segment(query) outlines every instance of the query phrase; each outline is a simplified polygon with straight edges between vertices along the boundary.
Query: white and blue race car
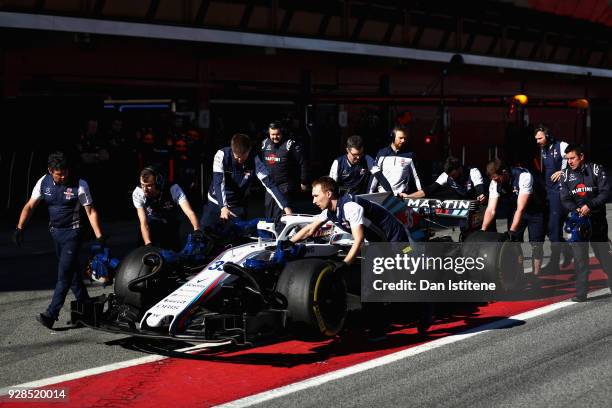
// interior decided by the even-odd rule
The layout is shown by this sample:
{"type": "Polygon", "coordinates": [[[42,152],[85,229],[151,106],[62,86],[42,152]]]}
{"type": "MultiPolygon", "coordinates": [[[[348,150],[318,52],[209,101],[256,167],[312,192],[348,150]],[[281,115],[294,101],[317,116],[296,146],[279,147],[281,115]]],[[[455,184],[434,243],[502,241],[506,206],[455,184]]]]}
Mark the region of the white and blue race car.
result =
{"type": "MultiPolygon", "coordinates": [[[[248,344],[296,330],[326,337],[335,336],[343,330],[349,311],[361,309],[360,294],[361,283],[359,263],[341,273],[336,271],[353,242],[350,233],[329,222],[322,227],[317,235],[300,244],[291,244],[287,239],[312,221],[312,215],[284,215],[278,224],[260,220],[256,229],[269,237],[259,237],[248,243],[227,248],[202,266],[183,265],[179,257],[168,255],[167,251],[152,247],[137,248],[125,257],[117,267],[113,294],[100,296],[87,303],[72,302],[72,320],[100,330],[146,337],[181,340],[192,342],[248,344]]],[[[386,193],[363,196],[388,208],[409,227],[412,210],[427,221],[467,221],[471,229],[477,229],[479,220],[474,200],[400,200],[386,193]]],[[[429,239],[432,233],[428,230],[423,239],[429,239]]]]}

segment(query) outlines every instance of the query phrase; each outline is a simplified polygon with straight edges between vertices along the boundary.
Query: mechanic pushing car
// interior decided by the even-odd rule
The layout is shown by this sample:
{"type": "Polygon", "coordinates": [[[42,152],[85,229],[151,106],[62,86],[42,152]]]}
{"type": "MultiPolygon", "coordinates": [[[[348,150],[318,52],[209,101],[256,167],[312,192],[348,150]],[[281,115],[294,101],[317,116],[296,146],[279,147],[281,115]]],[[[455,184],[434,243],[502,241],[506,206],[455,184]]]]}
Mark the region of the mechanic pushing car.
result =
{"type": "Polygon", "coordinates": [[[487,174],[491,180],[489,188],[489,199],[482,225],[482,230],[486,231],[491,226],[495,225],[494,221],[496,216],[507,218],[508,229],[507,234],[511,241],[522,242],[525,229],[528,229],[529,239],[533,249],[533,277],[540,275],[543,255],[545,194],[543,187],[532,175],[527,169],[516,167],[511,167],[498,160],[488,162],[487,169],[487,174]]]}
{"type": "Polygon", "coordinates": [[[23,206],[13,238],[15,244],[20,247],[23,241],[23,230],[33,212],[40,202],[44,200],[48,207],[50,232],[54,241],[56,254],[58,258],[58,278],[51,302],[46,311],[37,316],[37,320],[44,326],[51,329],[58,317],[68,292],[70,288],[79,302],[87,301],[89,296],[78,270],[78,253],[81,243],[80,207],[84,207],[87,217],[99,244],[104,245],[104,238],[100,226],[97,212],[93,205],[93,200],[86,180],[75,178],[71,172],[67,157],[62,152],[56,152],[48,155],[48,173],[38,180],[27,203],[23,206]]]}
{"type": "Polygon", "coordinates": [[[589,270],[588,263],[588,243],[589,241],[597,258],[608,276],[608,284],[611,285],[610,271],[612,271],[612,249],[608,235],[608,226],[606,218],[606,203],[610,194],[610,187],[605,168],[598,164],[586,162],[583,148],[576,144],[571,144],[565,150],[568,167],[562,173],[560,181],[560,196],[563,207],[571,213],[576,213],[580,217],[589,218],[591,229],[590,237],[586,235],[584,242],[574,242],[570,244],[574,255],[576,275],[576,295],[572,300],[578,302],[587,301],[588,279],[589,270]]]}
{"type": "MultiPolygon", "coordinates": [[[[284,137],[283,130],[280,122],[271,122],[268,129],[269,137],[264,140],[261,148],[262,162],[268,171],[270,179],[285,196],[288,202],[287,206],[291,208],[295,205],[296,196],[300,191],[305,192],[307,189],[307,168],[305,159],[303,155],[302,148],[294,139],[284,137]]],[[[265,218],[277,219],[284,210],[277,205],[276,198],[268,191],[265,192],[265,218]]]]}
{"type": "Polygon", "coordinates": [[[344,230],[350,230],[353,237],[353,244],[342,262],[351,265],[359,253],[361,246],[365,239],[371,242],[409,242],[409,235],[405,227],[396,217],[383,207],[358,196],[347,194],[340,197],[337,183],[331,177],[325,176],[313,181],[312,188],[313,203],[323,212],[316,216],[314,221],[300,230],[290,240],[295,243],[312,236],[323,224],[329,220],[344,230]]]}
{"type": "Polygon", "coordinates": [[[372,176],[377,178],[379,184],[387,191],[393,190],[381,171],[372,171],[374,165],[374,160],[371,156],[364,154],[364,145],[363,138],[358,135],[352,135],[347,139],[346,146],[346,154],[340,156],[334,160],[330,169],[329,177],[333,178],[338,184],[340,192],[354,194],[362,194],[366,193],[372,176]]]}
{"type": "MultiPolygon", "coordinates": [[[[409,233],[402,223],[391,213],[383,207],[364,198],[348,194],[340,196],[337,183],[330,177],[324,176],[313,182],[312,187],[313,202],[322,212],[316,216],[314,221],[297,232],[290,240],[295,243],[312,236],[323,224],[329,220],[344,230],[350,230],[353,238],[353,243],[343,261],[345,269],[352,264],[359,253],[365,238],[371,242],[410,242],[409,233]]],[[[385,305],[374,303],[364,308],[364,312],[371,328],[369,338],[374,341],[385,338],[385,330],[388,323],[387,318],[388,314],[383,310],[385,305]]],[[[419,315],[418,330],[423,336],[432,323],[432,304],[422,302],[419,306],[419,315]]]]}
{"type": "Polygon", "coordinates": [[[200,223],[203,228],[209,227],[216,231],[225,223],[233,218],[245,220],[247,216],[247,205],[246,201],[247,191],[252,181],[257,177],[271,196],[277,206],[287,214],[292,214],[286,198],[270,178],[267,170],[257,155],[253,152],[250,137],[244,134],[235,134],[232,138],[229,147],[218,150],[213,159],[213,179],[208,192],[208,202],[204,206],[200,223]]]}
{"type": "Polygon", "coordinates": [[[136,209],[139,221],[141,245],[154,245],[166,249],[179,250],[181,245],[179,234],[180,224],[178,217],[178,207],[182,210],[189,220],[194,230],[194,237],[201,240],[202,236],[197,218],[185,194],[178,184],[168,186],[162,173],[157,169],[151,166],[147,166],[140,172],[140,186],[136,187],[132,194],[133,204],[136,209]]]}

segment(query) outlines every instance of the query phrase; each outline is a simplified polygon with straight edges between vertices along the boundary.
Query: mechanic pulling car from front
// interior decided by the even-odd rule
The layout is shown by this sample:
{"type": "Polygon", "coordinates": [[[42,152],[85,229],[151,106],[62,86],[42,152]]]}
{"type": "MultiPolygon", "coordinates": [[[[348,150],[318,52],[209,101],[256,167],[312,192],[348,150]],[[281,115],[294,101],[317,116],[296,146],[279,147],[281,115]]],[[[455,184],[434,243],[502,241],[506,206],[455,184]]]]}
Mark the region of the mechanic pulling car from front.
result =
{"type": "Polygon", "coordinates": [[[132,194],[133,204],[136,209],[139,220],[141,244],[158,246],[162,248],[178,251],[180,247],[178,206],[189,219],[194,231],[194,237],[198,240],[202,240],[202,233],[199,228],[198,220],[184,192],[178,184],[167,185],[164,177],[158,169],[148,165],[140,173],[140,185],[136,187],[132,194]]]}

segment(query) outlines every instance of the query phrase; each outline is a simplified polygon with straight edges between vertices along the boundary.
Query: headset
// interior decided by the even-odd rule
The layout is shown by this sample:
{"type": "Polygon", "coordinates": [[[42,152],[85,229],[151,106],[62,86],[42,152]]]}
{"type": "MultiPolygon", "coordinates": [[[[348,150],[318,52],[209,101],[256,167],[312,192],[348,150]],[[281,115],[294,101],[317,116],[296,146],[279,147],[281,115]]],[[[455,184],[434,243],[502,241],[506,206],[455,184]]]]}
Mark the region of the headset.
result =
{"type": "Polygon", "coordinates": [[[161,190],[164,188],[165,184],[165,179],[164,177],[159,170],[158,170],[153,166],[145,166],[141,172],[142,175],[142,171],[147,171],[153,174],[155,179],[155,183],[158,189],[161,190]]]}
{"type": "Polygon", "coordinates": [[[555,140],[550,133],[550,131],[545,125],[541,124],[540,124],[535,127],[535,133],[533,134],[537,134],[540,131],[544,133],[545,137],[546,140],[548,144],[551,144],[555,142],[555,140]]]}

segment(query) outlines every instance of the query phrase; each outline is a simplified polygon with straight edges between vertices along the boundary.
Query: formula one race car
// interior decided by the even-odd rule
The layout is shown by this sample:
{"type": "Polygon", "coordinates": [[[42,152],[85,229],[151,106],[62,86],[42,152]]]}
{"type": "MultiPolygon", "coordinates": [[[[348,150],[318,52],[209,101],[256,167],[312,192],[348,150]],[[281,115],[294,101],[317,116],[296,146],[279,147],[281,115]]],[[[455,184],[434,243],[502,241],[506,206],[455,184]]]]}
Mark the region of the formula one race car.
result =
{"type": "MultiPolygon", "coordinates": [[[[351,234],[330,223],[324,224],[317,235],[300,244],[293,244],[287,239],[313,220],[311,215],[285,215],[279,224],[259,221],[257,230],[270,234],[273,238],[258,237],[252,242],[227,248],[202,267],[182,264],[179,256],[172,257],[155,247],[141,247],[128,254],[117,267],[113,294],[100,296],[87,303],[72,302],[72,320],[100,330],[146,337],[182,340],[193,342],[246,344],[295,330],[304,331],[320,336],[335,336],[343,330],[348,311],[361,309],[359,263],[349,271],[338,266],[353,242],[351,234]]],[[[476,202],[465,200],[419,200],[403,201],[387,193],[361,196],[383,205],[409,227],[413,213],[421,217],[420,223],[442,221],[464,221],[472,231],[478,227],[476,202]]],[[[501,234],[479,238],[495,242],[501,234]]],[[[428,226],[422,240],[432,239],[428,226]]],[[[498,260],[499,254],[488,254],[498,260]]],[[[498,273],[499,264],[491,273],[498,273]]]]}

